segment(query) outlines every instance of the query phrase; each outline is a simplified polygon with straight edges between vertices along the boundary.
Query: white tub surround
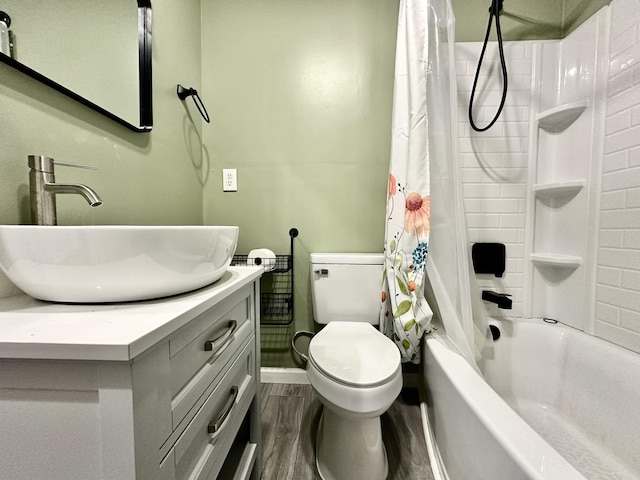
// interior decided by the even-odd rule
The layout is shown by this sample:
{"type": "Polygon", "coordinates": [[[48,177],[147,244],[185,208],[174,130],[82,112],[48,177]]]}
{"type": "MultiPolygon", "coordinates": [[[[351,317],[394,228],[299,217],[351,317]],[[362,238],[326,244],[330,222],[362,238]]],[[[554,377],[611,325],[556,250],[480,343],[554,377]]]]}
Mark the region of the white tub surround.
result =
{"type": "MultiPolygon", "coordinates": [[[[529,114],[531,99],[531,65],[534,42],[504,42],[504,51],[509,77],[509,89],[507,102],[499,119],[489,131],[480,133],[472,130],[467,119],[469,100],[482,43],[474,42],[456,44],[456,59],[458,75],[458,111],[460,155],[461,162],[460,175],[464,196],[465,217],[469,242],[494,242],[506,244],[506,269],[501,279],[489,274],[476,275],[478,286],[475,294],[479,299],[483,289],[512,295],[513,304],[511,310],[499,309],[495,304],[485,303],[486,308],[491,316],[520,316],[522,312],[524,254],[529,132],[529,114]]],[[[474,103],[475,117],[482,122],[490,120],[497,110],[502,92],[498,50],[495,42],[489,42],[483,63],[483,71],[493,68],[493,75],[487,72],[479,77],[477,89],[481,94],[474,103]]]]}
{"type": "Polygon", "coordinates": [[[166,480],[215,478],[221,472],[234,473],[238,479],[259,478],[260,467],[259,392],[259,279],[264,270],[259,267],[231,267],[217,283],[192,293],[156,300],[121,304],[77,305],[44,303],[22,295],[0,300],[0,416],[4,419],[0,447],[2,475],[16,480],[62,478],[129,480],[166,480]]]}
{"type": "MultiPolygon", "coordinates": [[[[616,0],[561,41],[505,42],[505,52],[509,75],[509,93],[502,117],[492,129],[482,134],[471,133],[466,118],[470,92],[481,43],[461,43],[456,46],[459,93],[460,148],[468,234],[470,242],[503,242],[507,248],[507,269],[501,280],[478,274],[479,288],[513,294],[513,310],[507,311],[488,305],[491,317],[543,316],[552,317],[624,347],[640,353],[640,195],[640,89],[638,81],[640,6],[636,0],[616,0]]],[[[499,103],[500,76],[486,75],[486,94],[480,118],[489,118],[499,103]]],[[[498,67],[495,41],[488,46],[484,65],[498,67]]]]}
{"type": "Polygon", "coordinates": [[[640,352],[640,154],[640,130],[638,113],[640,106],[640,87],[638,80],[640,37],[637,33],[640,22],[640,4],[634,0],[614,0],[611,5],[612,15],[608,82],[607,87],[607,111],[601,203],[597,279],[595,298],[595,335],[635,351],[640,352]]]}
{"type": "Polygon", "coordinates": [[[525,268],[523,311],[525,317],[551,317],[593,334],[594,303],[600,205],[600,182],[602,171],[607,70],[608,66],[610,9],[606,6],[561,42],[535,43],[533,50],[532,102],[530,112],[529,177],[527,195],[527,208],[525,268]]]}

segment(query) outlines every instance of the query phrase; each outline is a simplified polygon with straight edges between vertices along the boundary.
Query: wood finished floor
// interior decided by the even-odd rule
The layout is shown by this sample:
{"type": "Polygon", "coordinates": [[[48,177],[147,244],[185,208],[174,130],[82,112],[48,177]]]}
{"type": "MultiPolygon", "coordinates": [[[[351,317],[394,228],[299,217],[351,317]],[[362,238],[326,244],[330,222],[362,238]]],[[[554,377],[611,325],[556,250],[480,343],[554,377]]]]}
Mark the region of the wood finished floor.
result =
{"type": "MultiPolygon", "coordinates": [[[[321,412],[321,403],[315,397],[311,386],[290,384],[263,384],[261,409],[263,449],[263,463],[262,480],[321,480],[315,468],[315,435],[321,412]]],[[[401,395],[381,418],[384,441],[387,449],[389,468],[388,480],[433,480],[426,447],[423,435],[419,404],[406,396],[407,400],[401,395]]],[[[343,479],[347,480],[367,480],[365,479],[343,479]]]]}

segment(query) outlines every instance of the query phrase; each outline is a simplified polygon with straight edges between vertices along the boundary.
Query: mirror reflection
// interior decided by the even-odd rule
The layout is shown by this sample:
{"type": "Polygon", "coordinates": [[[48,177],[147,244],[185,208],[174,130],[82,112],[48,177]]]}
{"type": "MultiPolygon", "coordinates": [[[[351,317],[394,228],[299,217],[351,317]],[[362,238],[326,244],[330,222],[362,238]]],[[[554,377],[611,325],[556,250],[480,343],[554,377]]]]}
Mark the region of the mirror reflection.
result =
{"type": "MultiPolygon", "coordinates": [[[[135,127],[150,125],[150,119],[141,119],[139,35],[139,18],[138,4],[150,6],[149,2],[136,2],[132,0],[111,0],[107,2],[97,2],[93,0],[0,0],[0,11],[5,12],[9,23],[6,36],[2,30],[3,23],[0,18],[1,60],[18,67],[12,59],[85,99],[135,127]]],[[[150,22],[150,10],[147,17],[150,22]]]]}

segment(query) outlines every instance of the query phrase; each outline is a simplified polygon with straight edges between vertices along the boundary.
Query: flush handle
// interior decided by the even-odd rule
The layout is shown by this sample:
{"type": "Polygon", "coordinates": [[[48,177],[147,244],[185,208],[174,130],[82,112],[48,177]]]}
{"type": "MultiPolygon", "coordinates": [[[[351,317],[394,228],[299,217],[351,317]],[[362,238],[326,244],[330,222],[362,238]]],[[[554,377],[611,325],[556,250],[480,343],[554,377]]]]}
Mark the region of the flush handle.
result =
{"type": "Polygon", "coordinates": [[[317,269],[319,270],[314,270],[314,273],[317,275],[324,276],[328,276],[329,272],[328,269],[317,269]]]}

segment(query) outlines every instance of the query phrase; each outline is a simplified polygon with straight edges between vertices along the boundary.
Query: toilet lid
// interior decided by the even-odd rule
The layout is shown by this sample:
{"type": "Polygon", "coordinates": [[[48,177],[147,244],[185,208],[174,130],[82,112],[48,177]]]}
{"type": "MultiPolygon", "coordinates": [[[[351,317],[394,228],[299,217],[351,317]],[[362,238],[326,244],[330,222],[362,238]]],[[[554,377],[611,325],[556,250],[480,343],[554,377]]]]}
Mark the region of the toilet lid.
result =
{"type": "Polygon", "coordinates": [[[324,374],[342,383],[355,386],[374,386],[384,383],[397,372],[400,366],[400,354],[395,344],[370,324],[366,323],[344,322],[331,322],[314,336],[309,346],[309,358],[324,374]]]}

